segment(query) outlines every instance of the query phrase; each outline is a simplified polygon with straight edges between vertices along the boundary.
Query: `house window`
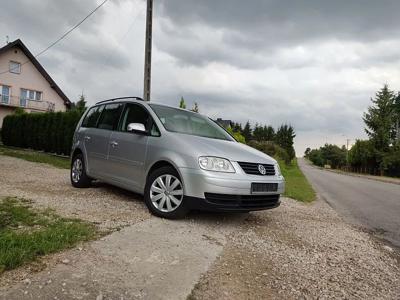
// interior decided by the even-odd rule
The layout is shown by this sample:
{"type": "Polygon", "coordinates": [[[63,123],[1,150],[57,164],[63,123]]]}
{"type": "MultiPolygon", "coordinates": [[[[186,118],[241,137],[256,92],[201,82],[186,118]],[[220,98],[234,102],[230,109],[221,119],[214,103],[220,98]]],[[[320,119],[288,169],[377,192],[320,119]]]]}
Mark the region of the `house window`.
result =
{"type": "Polygon", "coordinates": [[[17,62],[11,61],[10,60],[9,66],[9,70],[11,73],[20,74],[21,72],[21,64],[17,62]]]}
{"type": "Polygon", "coordinates": [[[21,89],[20,100],[20,106],[25,107],[27,106],[27,102],[30,101],[41,101],[42,99],[42,92],[31,90],[25,89],[21,89]]]}
{"type": "Polygon", "coordinates": [[[32,90],[22,89],[21,90],[21,98],[25,99],[26,100],[41,101],[42,99],[42,92],[32,90]]]}
{"type": "Polygon", "coordinates": [[[0,102],[4,104],[9,104],[10,100],[10,90],[11,90],[10,86],[3,85],[1,86],[0,84],[0,102]]]}

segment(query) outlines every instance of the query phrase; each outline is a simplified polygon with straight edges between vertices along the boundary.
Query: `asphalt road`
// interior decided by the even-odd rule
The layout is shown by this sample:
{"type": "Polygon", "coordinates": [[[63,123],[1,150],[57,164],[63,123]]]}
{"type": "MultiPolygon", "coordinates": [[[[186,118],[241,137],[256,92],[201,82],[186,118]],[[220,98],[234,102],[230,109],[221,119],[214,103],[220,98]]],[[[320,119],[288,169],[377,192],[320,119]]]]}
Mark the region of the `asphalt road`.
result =
{"type": "Polygon", "coordinates": [[[388,241],[398,247],[400,247],[400,185],[389,183],[381,182],[369,179],[340,174],[320,169],[312,166],[303,159],[299,159],[299,164],[304,173],[315,189],[332,207],[348,221],[361,226],[369,230],[374,234],[388,241]]]}

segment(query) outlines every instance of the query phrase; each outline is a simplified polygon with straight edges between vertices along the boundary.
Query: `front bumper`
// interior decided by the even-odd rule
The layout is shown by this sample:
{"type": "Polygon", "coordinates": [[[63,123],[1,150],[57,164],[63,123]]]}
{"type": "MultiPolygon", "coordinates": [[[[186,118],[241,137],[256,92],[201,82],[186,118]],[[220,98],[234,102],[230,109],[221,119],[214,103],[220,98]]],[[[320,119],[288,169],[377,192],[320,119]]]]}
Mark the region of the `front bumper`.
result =
{"type": "Polygon", "coordinates": [[[185,201],[187,205],[190,210],[203,210],[207,211],[228,212],[247,212],[252,211],[272,209],[278,207],[280,204],[280,194],[272,195],[237,195],[215,194],[206,194],[205,199],[185,196],[185,201]]]}
{"type": "Polygon", "coordinates": [[[198,209],[232,211],[248,211],[275,208],[280,205],[279,196],[284,192],[285,186],[285,179],[281,176],[267,176],[249,175],[236,168],[237,174],[212,172],[199,169],[180,168],[181,176],[183,180],[186,199],[192,209],[198,209]],[[252,183],[276,183],[278,187],[276,191],[259,193],[251,193],[251,187],[252,183]]]}

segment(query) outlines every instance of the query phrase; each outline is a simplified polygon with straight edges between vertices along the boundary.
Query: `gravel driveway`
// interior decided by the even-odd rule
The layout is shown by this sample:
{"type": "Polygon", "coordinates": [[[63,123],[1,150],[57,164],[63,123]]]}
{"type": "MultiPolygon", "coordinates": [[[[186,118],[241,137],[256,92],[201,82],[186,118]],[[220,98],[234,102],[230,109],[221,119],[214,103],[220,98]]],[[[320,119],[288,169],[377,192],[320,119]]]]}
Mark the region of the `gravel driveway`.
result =
{"type": "Polygon", "coordinates": [[[77,190],[69,186],[68,171],[0,155],[0,196],[16,196],[31,199],[40,207],[51,207],[64,216],[76,217],[93,222],[103,229],[119,230],[99,241],[83,244],[78,248],[44,258],[45,266],[36,271],[32,265],[0,275],[0,299],[97,299],[186,299],[251,299],[311,299],[315,298],[380,299],[400,299],[400,272],[398,251],[386,246],[372,237],[367,232],[347,224],[324,202],[319,200],[309,206],[285,198],[281,207],[274,210],[241,215],[194,213],[182,221],[168,221],[155,218],[149,215],[140,196],[101,184],[89,189],[77,190]]]}

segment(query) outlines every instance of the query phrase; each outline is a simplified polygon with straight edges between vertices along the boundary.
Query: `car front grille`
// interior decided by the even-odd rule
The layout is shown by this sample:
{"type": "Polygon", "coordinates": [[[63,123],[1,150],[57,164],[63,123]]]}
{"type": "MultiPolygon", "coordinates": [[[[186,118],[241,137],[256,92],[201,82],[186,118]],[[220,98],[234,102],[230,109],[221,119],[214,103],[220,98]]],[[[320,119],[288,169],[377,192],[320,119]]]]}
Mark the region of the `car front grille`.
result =
{"type": "Polygon", "coordinates": [[[220,206],[225,209],[233,209],[231,210],[240,209],[251,210],[266,209],[275,207],[279,204],[280,194],[272,195],[231,195],[225,194],[205,193],[205,197],[208,202],[212,204],[220,206]]]}
{"type": "Polygon", "coordinates": [[[267,176],[274,176],[275,174],[275,168],[273,164],[261,164],[257,163],[241,162],[237,162],[246,174],[254,175],[267,176]],[[266,173],[264,174],[261,173],[259,169],[259,166],[263,166],[265,169],[266,173]]]}

